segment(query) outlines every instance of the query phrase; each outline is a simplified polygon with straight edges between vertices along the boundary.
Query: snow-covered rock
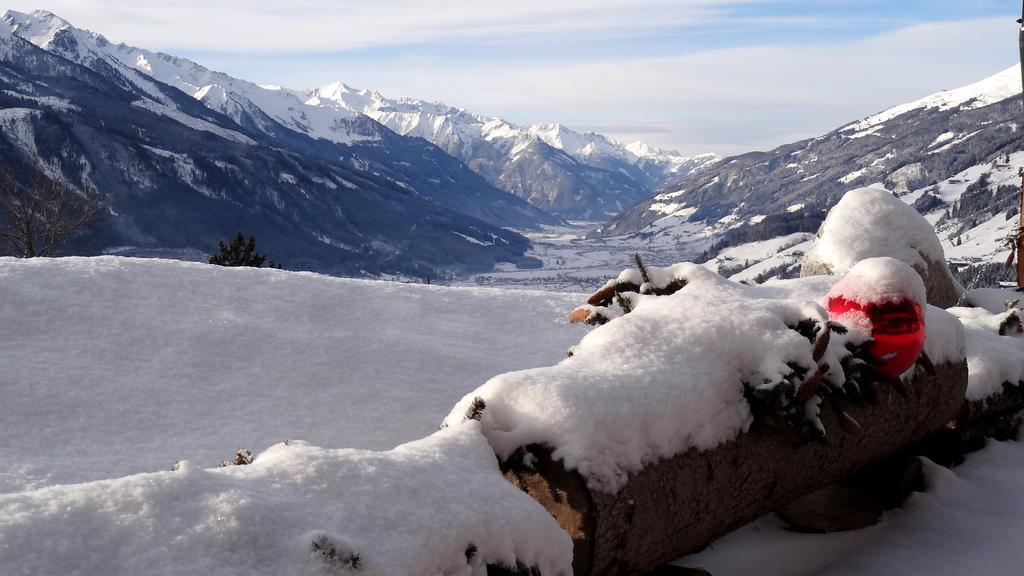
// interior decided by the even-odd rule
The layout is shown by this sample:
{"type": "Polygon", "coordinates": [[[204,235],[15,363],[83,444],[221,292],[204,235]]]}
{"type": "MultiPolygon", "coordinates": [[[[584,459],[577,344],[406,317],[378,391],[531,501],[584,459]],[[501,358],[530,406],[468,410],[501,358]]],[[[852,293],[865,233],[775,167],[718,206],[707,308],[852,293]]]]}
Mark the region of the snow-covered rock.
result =
{"type": "Polygon", "coordinates": [[[882,187],[867,187],[849,191],[830,211],[819,232],[817,240],[807,252],[801,271],[802,276],[825,274],[844,275],[857,263],[868,258],[891,257],[910,265],[920,274],[925,284],[928,302],[941,308],[947,308],[956,304],[961,290],[949,272],[941,245],[931,225],[911,207],[882,187]]]}

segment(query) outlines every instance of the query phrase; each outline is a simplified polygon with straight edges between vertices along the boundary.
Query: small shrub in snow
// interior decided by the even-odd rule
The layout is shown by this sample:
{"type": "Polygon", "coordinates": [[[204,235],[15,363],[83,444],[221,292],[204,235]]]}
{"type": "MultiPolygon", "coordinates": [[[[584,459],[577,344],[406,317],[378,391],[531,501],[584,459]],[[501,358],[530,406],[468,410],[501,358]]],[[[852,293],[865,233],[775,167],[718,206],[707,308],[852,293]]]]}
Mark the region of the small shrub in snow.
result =
{"type": "Polygon", "coordinates": [[[336,570],[353,571],[359,570],[362,564],[361,556],[351,548],[347,543],[339,542],[325,534],[319,533],[313,537],[311,547],[313,554],[327,566],[336,570]]]}
{"type": "MultiPolygon", "coordinates": [[[[255,239],[253,235],[246,241],[241,232],[238,232],[233,240],[227,244],[220,242],[218,253],[209,257],[209,264],[231,267],[261,267],[266,260],[266,256],[257,252],[255,239]]],[[[281,268],[271,260],[268,267],[272,268],[281,268]]]]}
{"type": "Polygon", "coordinates": [[[477,397],[473,401],[466,412],[465,419],[478,421],[481,420],[483,413],[486,407],[485,401],[481,398],[477,397]]]}
{"type": "Polygon", "coordinates": [[[222,461],[220,467],[249,465],[254,461],[254,457],[250,450],[246,449],[240,449],[235,455],[231,461],[222,461]]]}
{"type": "Polygon", "coordinates": [[[1024,334],[1024,325],[1020,316],[1021,310],[1018,308],[1019,300],[1007,300],[1005,303],[1007,310],[1000,322],[998,330],[999,336],[1016,335],[1024,334]]]}

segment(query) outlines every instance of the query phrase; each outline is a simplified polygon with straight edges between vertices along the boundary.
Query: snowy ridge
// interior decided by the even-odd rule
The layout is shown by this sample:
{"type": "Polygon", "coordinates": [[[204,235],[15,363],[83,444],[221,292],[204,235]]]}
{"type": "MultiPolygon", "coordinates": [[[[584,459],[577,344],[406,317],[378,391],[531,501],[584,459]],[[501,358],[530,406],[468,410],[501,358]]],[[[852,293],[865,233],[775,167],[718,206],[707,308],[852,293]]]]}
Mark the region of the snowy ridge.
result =
{"type": "Polygon", "coordinates": [[[121,47],[112,46],[108,40],[100,34],[75,28],[62,19],[46,11],[38,10],[28,14],[7,10],[3,16],[5,30],[39,47],[58,54],[71,61],[91,68],[95,67],[97,61],[105,62],[127,78],[135,86],[142,90],[145,95],[165,105],[174,107],[174,102],[144,75],[130,66],[125,65],[114,56],[114,51],[121,47]]]}
{"type": "Polygon", "coordinates": [[[176,88],[240,123],[250,108],[256,108],[288,128],[311,136],[343,144],[376,140],[376,136],[352,123],[361,115],[346,108],[328,103],[324,105],[308,105],[303,93],[282,89],[270,89],[211,70],[191,61],[122,44],[113,45],[100,34],[77,28],[54,14],[41,10],[27,14],[8,10],[3,19],[12,32],[42,48],[89,67],[93,67],[92,60],[102,60],[129,77],[132,82],[141,87],[152,97],[165,104],[174,105],[148,78],[152,78],[176,88]]]}
{"type": "Polygon", "coordinates": [[[14,48],[14,43],[20,41],[7,26],[0,26],[0,58],[9,59],[14,48]]]}
{"type": "Polygon", "coordinates": [[[579,162],[586,163],[595,155],[605,155],[633,164],[645,159],[666,166],[666,173],[676,173],[684,167],[695,162],[703,163],[717,157],[711,153],[689,158],[674,151],[655,148],[638,141],[625,145],[609,137],[592,132],[580,133],[559,124],[539,124],[527,126],[518,126],[499,118],[479,115],[441,103],[408,98],[389,99],[376,91],[355,89],[341,82],[335,82],[307,92],[310,97],[309,103],[319,104],[324,100],[342,103],[354,111],[362,112],[401,134],[425,138],[467,160],[471,159],[472,146],[482,140],[490,142],[503,141],[502,148],[509,149],[525,146],[525,141],[538,140],[569,154],[579,162]]]}
{"type": "MultiPolygon", "coordinates": [[[[868,186],[882,186],[925,215],[936,230],[950,259],[975,265],[993,255],[1007,252],[1001,245],[1010,225],[1011,202],[1007,193],[1022,163],[1020,132],[1020,67],[1014,66],[988,78],[957,89],[933,94],[816,137],[777,147],[771,151],[747,153],[722,160],[697,173],[674,180],[652,198],[633,207],[603,226],[597,233],[605,237],[670,233],[687,234],[682,224],[709,230],[715,249],[818,229],[823,215],[849,191],[868,186]],[[981,176],[991,175],[989,202],[968,187],[982,187],[981,176]]],[[[790,254],[783,258],[764,260],[755,273],[745,274],[742,279],[792,273],[800,255],[790,254]]],[[[738,277],[733,262],[728,271],[738,277]]]]}
{"type": "MultiPolygon", "coordinates": [[[[192,61],[123,44],[114,45],[99,34],[79,29],[51,13],[40,10],[27,14],[9,10],[3,17],[8,28],[21,37],[49,51],[99,72],[113,81],[169,107],[175,104],[161,84],[172,86],[245,127],[258,129],[272,136],[280,136],[280,127],[337,144],[377,146],[395,142],[385,127],[401,135],[424,138],[461,161],[493,187],[503,190],[561,217],[603,219],[647,197],[667,178],[694,172],[715,158],[709,155],[690,157],[636,143],[626,146],[599,134],[580,134],[555,124],[522,127],[441,104],[406,98],[389,99],[374,91],[354,89],[339,82],[315,90],[299,91],[272,85],[262,86],[210,70],[192,61]]],[[[417,153],[411,165],[422,159],[417,153]]]]}
{"type": "Polygon", "coordinates": [[[361,90],[337,82],[307,92],[310,105],[322,106],[330,102],[364,114],[402,135],[424,138],[461,160],[494,185],[518,195],[538,207],[568,217],[591,219],[607,217],[646,197],[667,179],[696,172],[718,159],[711,154],[686,157],[674,151],[657,149],[638,142],[626,145],[606,136],[591,132],[579,133],[559,124],[516,125],[499,118],[483,116],[442,103],[406,98],[389,99],[377,91],[361,90]]]}
{"type": "Polygon", "coordinates": [[[209,132],[228,140],[243,144],[252,145],[257,144],[254,140],[238,132],[220,127],[204,120],[190,116],[173,107],[164,105],[154,101],[145,99],[136,101],[132,105],[170,118],[184,125],[194,129],[209,132]]]}
{"type": "Polygon", "coordinates": [[[918,109],[934,108],[940,110],[949,110],[957,108],[974,109],[990,105],[1021,93],[1022,87],[1021,66],[1018,64],[980,81],[958,88],[939,92],[914,101],[890,108],[880,113],[840,128],[840,132],[855,132],[855,138],[899,116],[918,109]]]}

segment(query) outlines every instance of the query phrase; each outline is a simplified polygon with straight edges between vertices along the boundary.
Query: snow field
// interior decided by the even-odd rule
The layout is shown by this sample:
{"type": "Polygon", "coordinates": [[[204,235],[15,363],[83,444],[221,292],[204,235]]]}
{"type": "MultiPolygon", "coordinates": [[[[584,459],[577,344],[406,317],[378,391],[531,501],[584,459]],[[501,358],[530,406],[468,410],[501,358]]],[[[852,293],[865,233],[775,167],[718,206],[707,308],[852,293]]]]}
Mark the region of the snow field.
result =
{"type": "Polygon", "coordinates": [[[386,449],[433,433],[456,400],[495,373],[557,362],[585,331],[564,321],[567,313],[581,301],[580,295],[482,289],[458,289],[331,278],[307,273],[225,268],[180,262],[104,257],[24,260],[0,259],[0,430],[9,441],[0,444],[0,493],[168,469],[178,459],[189,459],[198,467],[212,467],[244,447],[257,452],[284,440],[301,439],[319,446],[386,449]]]}
{"type": "MultiPolygon", "coordinates": [[[[691,447],[711,448],[743,431],[751,419],[738,382],[748,379],[777,380],[788,361],[811,365],[809,343],[788,325],[823,313],[818,305],[837,279],[823,276],[744,287],[688,262],[657,273],[690,281],[672,297],[637,297],[634,312],[593,331],[566,324],[566,313],[585,299],[585,295],[432,287],[339,279],[273,270],[229,269],[180,262],[105,257],[0,261],[0,431],[17,442],[1,443],[0,556],[14,574],[344,574],[358,554],[361,574],[481,574],[485,563],[518,560],[546,567],[545,574],[566,572],[572,547],[545,511],[500,478],[495,457],[528,443],[548,440],[558,448],[556,454],[598,486],[612,491],[627,471],[691,447]],[[253,465],[210,468],[242,446],[258,452],[253,465]],[[466,406],[478,395],[487,400],[482,422],[465,421],[466,406]],[[496,373],[527,368],[494,377],[476,392],[465,393],[496,373]],[[450,427],[435,432],[445,413],[450,427]]],[[[964,357],[961,323],[949,313],[928,306],[928,354],[938,363],[964,357]]],[[[1014,559],[1014,550],[996,551],[991,565],[1014,559]]]]}

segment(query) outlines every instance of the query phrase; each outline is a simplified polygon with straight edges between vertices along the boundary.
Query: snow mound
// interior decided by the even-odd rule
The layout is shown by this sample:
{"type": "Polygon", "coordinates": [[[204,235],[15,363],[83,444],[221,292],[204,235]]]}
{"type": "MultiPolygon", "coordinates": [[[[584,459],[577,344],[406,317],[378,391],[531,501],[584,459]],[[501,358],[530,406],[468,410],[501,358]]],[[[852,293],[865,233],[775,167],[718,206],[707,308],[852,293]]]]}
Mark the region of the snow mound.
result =
{"type": "Polygon", "coordinates": [[[275,445],[256,457],[252,464],[205,470],[183,464],[177,470],[0,496],[0,548],[5,572],[44,575],[102,574],[109,576],[200,574],[211,576],[359,574],[367,576],[438,575],[485,576],[487,564],[516,565],[517,561],[555,576],[571,574],[572,542],[554,519],[538,504],[503,478],[489,444],[473,425],[443,431],[386,452],[323,449],[295,442],[275,445]]]}
{"type": "Polygon", "coordinates": [[[925,287],[919,275],[905,263],[890,257],[869,258],[859,262],[841,279],[833,287],[828,296],[841,295],[856,302],[885,303],[897,303],[908,298],[920,305],[925,303],[925,287]]]}
{"type": "Polygon", "coordinates": [[[984,308],[990,312],[998,314],[1006,311],[1008,302],[1012,303],[1014,301],[1020,302],[1024,301],[1024,292],[1013,288],[977,288],[969,291],[965,294],[964,301],[967,306],[973,307],[984,308]]]}
{"type": "Polygon", "coordinates": [[[911,207],[880,186],[870,186],[849,191],[830,211],[819,233],[819,238],[808,254],[808,258],[816,260],[829,266],[833,274],[840,276],[845,275],[857,262],[869,258],[886,256],[898,259],[917,269],[927,268],[925,259],[934,262],[942,262],[944,258],[941,245],[931,225],[911,207]]]}
{"type": "Polygon", "coordinates": [[[430,434],[459,398],[496,373],[556,363],[579,338],[579,328],[565,324],[564,313],[581,299],[579,295],[473,288],[458,288],[336,278],[316,274],[108,256],[95,258],[25,259],[0,258],[0,436],[18,441],[0,442],[0,493],[165,470],[178,459],[188,459],[201,468],[213,466],[242,447],[260,451],[285,439],[302,439],[319,446],[385,450],[430,434]]]}
{"type": "Polygon", "coordinates": [[[843,276],[859,261],[877,257],[891,257],[910,265],[924,280],[929,303],[945,308],[954,305],[961,291],[946,266],[942,246],[930,223],[913,208],[882,187],[876,185],[848,191],[830,211],[818,233],[818,238],[806,255],[801,271],[801,275],[828,274],[843,276]]]}

